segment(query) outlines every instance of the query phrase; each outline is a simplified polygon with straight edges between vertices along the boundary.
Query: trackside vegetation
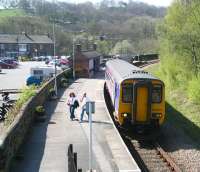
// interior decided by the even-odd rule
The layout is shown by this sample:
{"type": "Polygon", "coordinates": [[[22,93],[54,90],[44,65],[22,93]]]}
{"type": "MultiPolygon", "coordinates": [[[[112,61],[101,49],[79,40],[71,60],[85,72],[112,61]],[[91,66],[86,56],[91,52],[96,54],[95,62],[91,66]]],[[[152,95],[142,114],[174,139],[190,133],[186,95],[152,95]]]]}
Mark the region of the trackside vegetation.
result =
{"type": "Polygon", "coordinates": [[[194,139],[200,143],[200,137],[199,139],[200,131],[200,4],[198,0],[192,0],[188,1],[182,0],[175,0],[171,6],[170,6],[164,19],[157,27],[157,32],[159,37],[160,47],[160,65],[155,65],[148,69],[149,71],[153,73],[160,78],[165,82],[166,90],[166,104],[167,122],[176,126],[180,127],[188,134],[194,139]]]}
{"type": "Polygon", "coordinates": [[[169,8],[166,16],[163,22],[158,26],[158,30],[160,39],[160,55],[161,61],[159,69],[157,73],[160,77],[164,79],[167,89],[167,101],[178,111],[175,113],[168,113],[171,122],[175,122],[194,138],[199,140],[200,128],[200,4],[198,0],[192,0],[188,1],[180,0],[175,0],[171,7],[169,8]],[[180,115],[177,115],[179,111],[180,115]]]}
{"type": "Polygon", "coordinates": [[[169,112],[168,117],[171,122],[181,127],[195,139],[199,141],[200,129],[200,4],[198,0],[192,0],[188,1],[182,0],[175,0],[172,5],[168,10],[163,22],[158,26],[158,30],[160,43],[160,57],[161,61],[160,65],[156,70],[157,75],[162,78],[165,82],[167,89],[167,100],[169,104],[167,111],[169,112]]]}
{"type": "Polygon", "coordinates": [[[174,89],[179,88],[183,89],[189,99],[197,103],[200,101],[200,47],[200,4],[198,0],[182,1],[184,0],[176,0],[168,10],[168,12],[162,24],[158,28],[159,33],[160,37],[160,52],[161,64],[160,68],[162,74],[166,76],[166,81],[167,85],[174,89]]]}
{"type": "Polygon", "coordinates": [[[191,137],[191,138],[200,143],[200,137],[199,139],[200,129],[200,114],[199,116],[200,110],[200,103],[195,101],[194,101],[188,97],[188,93],[186,89],[183,87],[176,88],[172,88],[167,81],[168,77],[165,75],[163,75],[163,73],[161,69],[161,64],[157,64],[150,67],[147,70],[164,81],[166,89],[166,123],[170,123],[176,127],[180,128],[191,137]]]}

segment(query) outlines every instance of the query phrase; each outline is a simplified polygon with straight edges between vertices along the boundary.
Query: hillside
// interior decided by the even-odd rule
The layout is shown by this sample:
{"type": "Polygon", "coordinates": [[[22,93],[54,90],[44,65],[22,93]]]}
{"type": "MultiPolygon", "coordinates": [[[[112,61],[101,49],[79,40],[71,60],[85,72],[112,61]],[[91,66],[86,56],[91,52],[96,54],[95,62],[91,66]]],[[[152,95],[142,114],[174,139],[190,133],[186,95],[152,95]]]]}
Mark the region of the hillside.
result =
{"type": "MultiPolygon", "coordinates": [[[[118,3],[110,4],[110,1],[102,1],[99,5],[95,5],[89,2],[80,4],[73,4],[62,2],[53,3],[48,1],[30,0],[20,0],[14,2],[16,3],[12,10],[0,10],[6,20],[1,21],[0,29],[0,33],[20,33],[25,31],[30,34],[45,34],[49,33],[52,34],[52,22],[56,22],[56,28],[62,36],[59,36],[57,31],[57,44],[58,52],[61,53],[71,52],[73,34],[75,34],[78,42],[84,42],[85,44],[96,41],[99,45],[98,51],[104,54],[127,54],[150,53],[154,53],[158,51],[158,46],[156,30],[156,26],[163,18],[166,12],[165,8],[159,8],[142,3],[133,2],[125,3],[118,3]],[[100,36],[103,36],[104,40],[100,42],[98,40],[100,36]],[[83,30],[86,33],[78,33],[83,30]]],[[[9,1],[5,1],[7,6],[9,1]]]]}
{"type": "Polygon", "coordinates": [[[0,9],[0,19],[8,17],[14,17],[21,16],[25,16],[26,14],[23,10],[17,9],[0,9]]]}

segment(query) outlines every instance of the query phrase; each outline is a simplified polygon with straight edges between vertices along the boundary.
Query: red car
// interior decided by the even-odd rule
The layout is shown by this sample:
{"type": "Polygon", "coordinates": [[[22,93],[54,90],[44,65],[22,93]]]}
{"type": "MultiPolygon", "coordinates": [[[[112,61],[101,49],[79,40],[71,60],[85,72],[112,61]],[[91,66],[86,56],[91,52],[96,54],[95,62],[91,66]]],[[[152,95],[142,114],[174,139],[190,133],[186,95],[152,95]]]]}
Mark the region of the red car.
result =
{"type": "Polygon", "coordinates": [[[0,67],[3,69],[11,69],[16,68],[16,64],[11,64],[7,63],[2,60],[0,60],[0,67]]]}
{"type": "Polygon", "coordinates": [[[8,64],[13,66],[15,69],[18,65],[18,62],[15,60],[10,58],[6,58],[2,60],[4,62],[8,64]]]}
{"type": "Polygon", "coordinates": [[[69,60],[64,59],[60,59],[60,64],[63,65],[69,65],[69,60]]]}

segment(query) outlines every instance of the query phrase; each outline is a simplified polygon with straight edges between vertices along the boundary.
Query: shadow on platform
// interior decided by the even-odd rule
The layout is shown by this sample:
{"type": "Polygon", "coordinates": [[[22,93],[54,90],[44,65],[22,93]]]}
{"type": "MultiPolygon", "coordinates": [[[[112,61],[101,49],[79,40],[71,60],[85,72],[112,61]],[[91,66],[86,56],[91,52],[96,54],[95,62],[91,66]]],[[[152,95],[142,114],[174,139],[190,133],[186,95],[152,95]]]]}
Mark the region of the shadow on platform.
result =
{"type": "Polygon", "coordinates": [[[23,172],[39,172],[43,156],[44,156],[44,151],[46,142],[48,125],[52,125],[57,123],[53,121],[51,121],[52,116],[55,112],[55,109],[60,100],[60,99],[64,93],[65,89],[59,89],[58,92],[58,97],[60,98],[54,101],[47,101],[44,106],[47,110],[46,112],[47,114],[47,118],[44,123],[40,122],[36,122],[32,125],[30,130],[27,135],[27,137],[24,143],[21,147],[19,151],[20,156],[22,157],[19,159],[15,158],[12,163],[11,167],[10,172],[14,172],[18,171],[23,172]],[[26,159],[27,155],[30,158],[26,159]],[[48,110],[47,108],[48,105],[48,110]]]}

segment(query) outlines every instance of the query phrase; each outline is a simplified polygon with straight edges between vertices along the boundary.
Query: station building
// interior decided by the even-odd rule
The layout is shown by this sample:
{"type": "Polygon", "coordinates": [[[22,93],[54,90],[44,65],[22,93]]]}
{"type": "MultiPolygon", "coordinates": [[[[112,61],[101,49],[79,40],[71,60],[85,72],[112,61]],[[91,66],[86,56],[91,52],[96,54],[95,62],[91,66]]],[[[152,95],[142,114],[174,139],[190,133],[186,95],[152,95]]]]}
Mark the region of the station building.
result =
{"type": "Polygon", "coordinates": [[[92,46],[92,50],[83,51],[80,44],[77,44],[76,47],[74,63],[75,71],[76,78],[80,78],[81,77],[85,78],[89,78],[93,77],[95,73],[99,71],[100,67],[100,64],[101,54],[96,51],[96,44],[93,44],[92,46]]]}
{"type": "Polygon", "coordinates": [[[23,34],[0,34],[0,57],[13,57],[15,58],[21,56],[25,56],[29,57],[40,56],[53,55],[53,42],[49,35],[30,35],[26,33],[21,33],[23,34]]]}

